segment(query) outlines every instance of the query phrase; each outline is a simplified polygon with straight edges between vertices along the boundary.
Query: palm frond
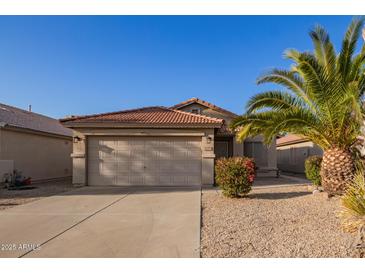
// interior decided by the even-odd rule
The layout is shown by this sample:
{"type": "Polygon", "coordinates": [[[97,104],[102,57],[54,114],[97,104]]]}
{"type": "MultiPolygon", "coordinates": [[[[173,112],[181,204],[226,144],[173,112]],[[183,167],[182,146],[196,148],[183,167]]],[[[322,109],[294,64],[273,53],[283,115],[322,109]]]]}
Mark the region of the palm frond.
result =
{"type": "Polygon", "coordinates": [[[309,106],[314,110],[316,110],[307,94],[303,80],[297,73],[291,71],[279,69],[274,69],[263,75],[257,79],[257,84],[272,83],[281,85],[285,87],[291,91],[297,96],[301,98],[309,106]]]}
{"type": "Polygon", "coordinates": [[[248,137],[252,137],[260,134],[263,135],[265,143],[269,145],[279,132],[283,131],[291,133],[296,133],[305,136],[307,136],[321,146],[325,148],[329,145],[325,135],[321,134],[321,128],[323,127],[313,114],[307,110],[299,109],[294,110],[269,111],[258,113],[246,114],[238,117],[231,122],[231,127],[239,131],[238,137],[241,141],[248,137]]]}
{"type": "Polygon", "coordinates": [[[247,104],[245,114],[233,120],[231,127],[238,132],[237,137],[242,140],[250,136],[262,135],[268,145],[281,131],[305,136],[324,149],[332,147],[347,149],[352,145],[360,133],[364,114],[362,99],[365,94],[365,44],[357,55],[355,52],[356,44],[364,21],[361,17],[352,21],[343,40],[341,53],[337,56],[333,45],[330,40],[329,36],[323,27],[318,26],[309,33],[314,45],[314,52],[300,52],[294,49],[285,50],[284,57],[293,61],[291,70],[279,69],[274,69],[264,74],[257,79],[257,84],[271,83],[283,86],[285,90],[272,90],[253,96],[247,104]]]}
{"type": "Polygon", "coordinates": [[[343,76],[345,80],[348,78],[348,73],[349,75],[352,59],[352,57],[356,48],[356,44],[359,38],[363,24],[364,24],[364,18],[360,17],[361,18],[354,18],[351,23],[346,32],[345,37],[342,43],[342,48],[340,54],[338,58],[337,65],[339,73],[343,76]]]}
{"type": "Polygon", "coordinates": [[[246,108],[248,113],[256,112],[263,109],[270,108],[276,110],[296,108],[301,107],[305,107],[305,102],[300,98],[293,96],[287,92],[277,91],[267,91],[254,96],[248,101],[246,108]]]}
{"type": "Polygon", "coordinates": [[[330,38],[328,34],[322,26],[318,25],[309,33],[314,45],[314,50],[316,58],[323,67],[327,74],[332,74],[335,72],[336,64],[336,57],[334,47],[330,40],[330,38]]]}

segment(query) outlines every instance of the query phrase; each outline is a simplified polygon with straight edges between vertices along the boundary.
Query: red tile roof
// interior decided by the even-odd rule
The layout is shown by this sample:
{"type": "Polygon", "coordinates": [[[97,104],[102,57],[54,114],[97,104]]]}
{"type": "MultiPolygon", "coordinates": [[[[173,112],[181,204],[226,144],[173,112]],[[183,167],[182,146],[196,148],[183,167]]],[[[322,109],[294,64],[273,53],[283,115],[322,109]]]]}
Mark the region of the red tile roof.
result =
{"type": "Polygon", "coordinates": [[[219,112],[227,114],[233,117],[235,117],[238,115],[225,109],[219,107],[213,104],[195,97],[192,98],[185,101],[175,105],[170,108],[175,109],[179,109],[187,105],[189,105],[193,103],[197,103],[202,105],[206,107],[214,110],[219,112]]]}
{"type": "Polygon", "coordinates": [[[106,113],[83,116],[75,116],[59,120],[66,125],[70,123],[74,124],[81,123],[92,123],[111,122],[135,125],[142,125],[144,126],[149,124],[158,125],[186,126],[193,125],[210,125],[214,127],[219,127],[223,124],[223,119],[214,118],[202,115],[194,114],[182,111],[159,106],[150,107],[106,113]]]}
{"type": "Polygon", "coordinates": [[[309,140],[305,137],[304,137],[297,135],[292,134],[288,134],[284,136],[277,139],[276,142],[277,146],[279,146],[289,144],[299,143],[303,142],[307,142],[309,140]]]}

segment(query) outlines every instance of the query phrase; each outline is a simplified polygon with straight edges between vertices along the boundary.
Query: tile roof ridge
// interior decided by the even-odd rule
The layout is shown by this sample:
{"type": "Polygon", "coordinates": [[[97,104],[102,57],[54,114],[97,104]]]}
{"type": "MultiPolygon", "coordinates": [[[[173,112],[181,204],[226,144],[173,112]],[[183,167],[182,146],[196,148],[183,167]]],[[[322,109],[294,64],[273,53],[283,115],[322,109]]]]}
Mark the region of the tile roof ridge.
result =
{"type": "Polygon", "coordinates": [[[207,101],[201,99],[197,97],[193,97],[191,98],[186,100],[171,107],[172,108],[179,108],[192,103],[197,103],[212,109],[215,110],[226,113],[233,116],[238,116],[237,114],[230,111],[222,108],[214,104],[207,101]]]}
{"type": "Polygon", "coordinates": [[[146,107],[133,108],[129,109],[116,111],[100,113],[87,115],[77,115],[70,117],[69,117],[58,119],[62,122],[73,121],[73,120],[89,118],[98,117],[105,115],[110,115],[124,113],[139,111],[148,109],[152,109],[157,108],[163,109],[166,107],[160,106],[148,106],[146,107]]]}
{"type": "Polygon", "coordinates": [[[193,113],[180,110],[179,110],[172,108],[166,108],[168,109],[175,112],[189,115],[195,117],[203,118],[212,120],[213,121],[220,122],[218,123],[223,123],[224,120],[219,118],[212,117],[205,115],[201,114],[197,114],[193,113]]]}

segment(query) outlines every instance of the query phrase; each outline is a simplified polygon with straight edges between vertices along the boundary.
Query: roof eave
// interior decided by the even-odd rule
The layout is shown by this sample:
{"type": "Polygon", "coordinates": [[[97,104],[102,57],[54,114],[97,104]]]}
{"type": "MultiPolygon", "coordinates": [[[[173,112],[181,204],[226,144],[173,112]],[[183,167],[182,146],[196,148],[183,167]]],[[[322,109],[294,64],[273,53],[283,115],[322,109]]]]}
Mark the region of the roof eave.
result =
{"type": "Polygon", "coordinates": [[[282,143],[278,143],[277,142],[276,147],[279,147],[289,145],[302,143],[306,142],[310,142],[310,139],[301,139],[299,140],[289,141],[282,143]]]}
{"type": "Polygon", "coordinates": [[[38,134],[43,135],[56,137],[61,138],[72,138],[72,134],[68,135],[46,131],[38,130],[30,128],[21,127],[9,124],[1,123],[0,124],[0,128],[2,128],[5,130],[10,130],[23,132],[27,133],[38,134]]]}
{"type": "Polygon", "coordinates": [[[169,108],[174,109],[180,110],[180,109],[192,104],[199,104],[205,107],[221,113],[223,113],[230,116],[234,118],[238,116],[240,116],[239,115],[230,111],[223,109],[219,107],[213,107],[200,103],[202,102],[196,101],[190,101],[192,102],[187,102],[182,104],[178,104],[171,107],[169,108]]]}
{"type": "Polygon", "coordinates": [[[214,123],[184,124],[179,124],[175,123],[167,124],[156,124],[152,123],[148,124],[128,123],[116,122],[78,122],[71,121],[67,122],[61,122],[65,127],[70,128],[220,128],[222,125],[222,123],[214,123]]]}

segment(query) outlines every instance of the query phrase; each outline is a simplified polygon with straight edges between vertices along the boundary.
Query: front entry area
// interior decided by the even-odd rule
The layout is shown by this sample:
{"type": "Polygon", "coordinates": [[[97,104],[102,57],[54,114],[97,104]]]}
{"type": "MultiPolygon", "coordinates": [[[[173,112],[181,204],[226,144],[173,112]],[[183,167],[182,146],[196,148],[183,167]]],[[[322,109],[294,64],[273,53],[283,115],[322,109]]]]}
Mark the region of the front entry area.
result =
{"type": "Polygon", "coordinates": [[[95,186],[102,185],[133,186],[137,185],[154,186],[183,186],[200,185],[202,180],[202,164],[201,137],[138,137],[132,136],[128,137],[116,136],[93,136],[87,138],[88,146],[88,153],[87,157],[88,169],[88,185],[95,186]]]}
{"type": "Polygon", "coordinates": [[[215,136],[214,147],[214,152],[217,159],[224,157],[226,158],[234,156],[233,155],[233,138],[232,136],[224,137],[217,136],[216,138],[215,136]]]}

